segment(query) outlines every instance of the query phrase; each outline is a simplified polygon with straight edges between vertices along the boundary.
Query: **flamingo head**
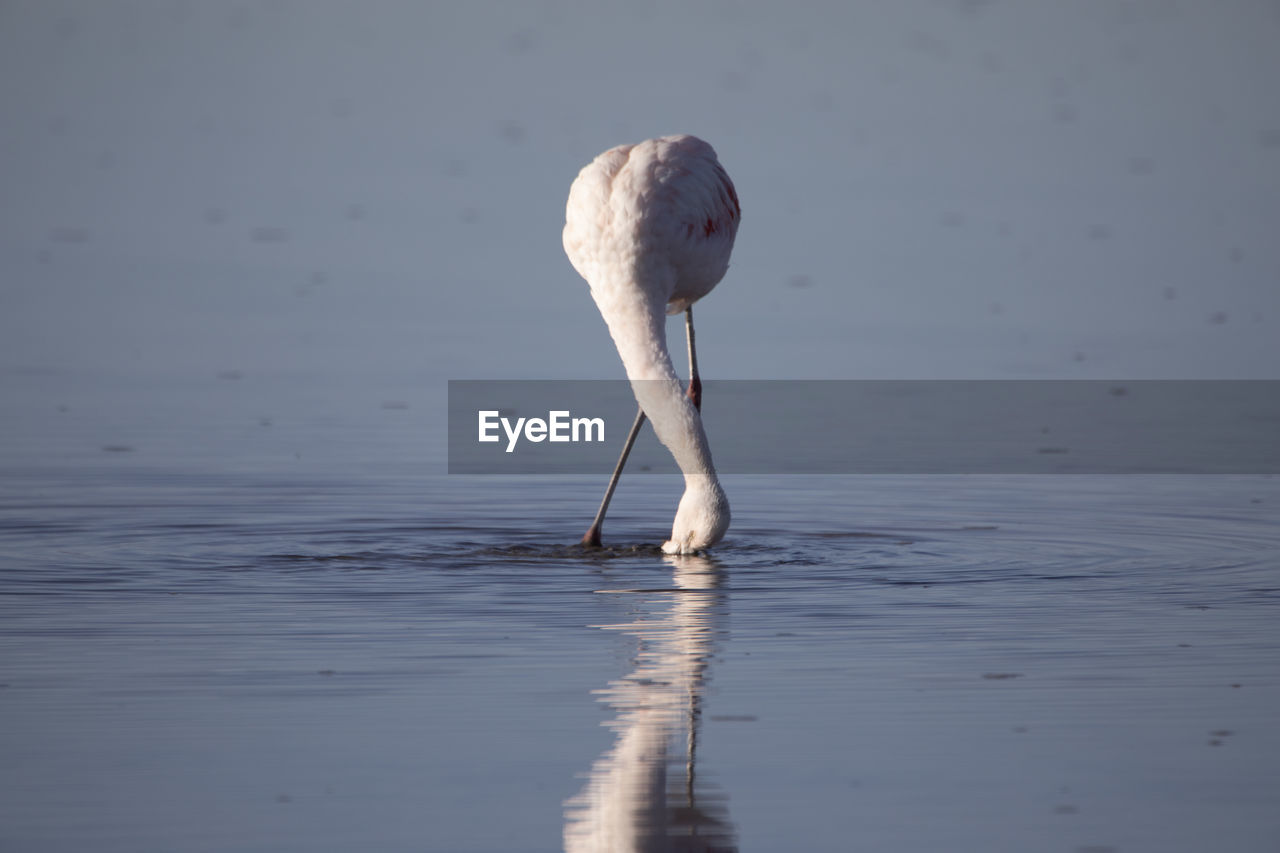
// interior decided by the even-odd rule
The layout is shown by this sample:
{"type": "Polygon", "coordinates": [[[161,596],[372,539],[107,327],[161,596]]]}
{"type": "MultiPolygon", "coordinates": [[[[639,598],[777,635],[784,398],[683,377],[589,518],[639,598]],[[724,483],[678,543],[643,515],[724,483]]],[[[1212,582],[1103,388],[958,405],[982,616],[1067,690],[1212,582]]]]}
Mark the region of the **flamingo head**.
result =
{"type": "Polygon", "coordinates": [[[673,524],[671,538],[661,546],[665,554],[692,554],[712,546],[722,539],[730,524],[730,510],[727,498],[718,480],[707,474],[697,474],[686,477],[686,489],[679,504],[673,524]]]}

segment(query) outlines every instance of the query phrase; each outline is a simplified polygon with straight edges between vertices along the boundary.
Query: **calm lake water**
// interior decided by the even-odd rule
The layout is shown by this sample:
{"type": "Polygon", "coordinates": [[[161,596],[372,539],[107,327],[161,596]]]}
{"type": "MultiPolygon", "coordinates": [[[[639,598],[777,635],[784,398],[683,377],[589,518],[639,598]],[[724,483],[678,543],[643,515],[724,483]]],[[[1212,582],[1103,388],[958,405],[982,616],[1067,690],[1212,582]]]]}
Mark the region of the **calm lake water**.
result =
{"type": "Polygon", "coordinates": [[[18,851],[535,851],[570,850],[1275,851],[1280,834],[1280,478],[1210,476],[726,477],[735,517],[728,541],[706,558],[666,558],[653,547],[668,529],[681,486],[673,477],[624,478],[605,534],[614,547],[591,554],[572,546],[592,515],[606,477],[444,477],[435,400],[396,400],[375,389],[361,405],[337,410],[317,396],[247,393],[255,378],[225,375],[163,394],[46,376],[8,376],[0,470],[0,849],[18,851]]]}

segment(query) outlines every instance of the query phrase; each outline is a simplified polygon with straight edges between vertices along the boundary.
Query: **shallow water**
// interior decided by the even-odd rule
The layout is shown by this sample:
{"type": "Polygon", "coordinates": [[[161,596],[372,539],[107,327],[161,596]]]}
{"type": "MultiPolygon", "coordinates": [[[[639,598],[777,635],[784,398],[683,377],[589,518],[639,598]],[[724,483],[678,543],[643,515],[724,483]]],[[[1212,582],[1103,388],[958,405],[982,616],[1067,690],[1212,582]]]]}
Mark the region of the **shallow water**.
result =
{"type": "Polygon", "coordinates": [[[34,392],[6,414],[0,491],[0,848],[7,850],[387,850],[500,851],[601,849],[625,836],[657,849],[682,832],[683,849],[810,850],[1272,851],[1280,834],[1280,525],[1280,480],[1258,476],[729,477],[735,516],[729,540],[705,559],[670,559],[656,552],[680,485],[656,475],[623,480],[600,553],[571,545],[588,522],[604,478],[451,478],[421,449],[420,408],[373,403],[344,421],[183,407],[163,416],[113,419],[88,391],[62,407],[34,392]]]}

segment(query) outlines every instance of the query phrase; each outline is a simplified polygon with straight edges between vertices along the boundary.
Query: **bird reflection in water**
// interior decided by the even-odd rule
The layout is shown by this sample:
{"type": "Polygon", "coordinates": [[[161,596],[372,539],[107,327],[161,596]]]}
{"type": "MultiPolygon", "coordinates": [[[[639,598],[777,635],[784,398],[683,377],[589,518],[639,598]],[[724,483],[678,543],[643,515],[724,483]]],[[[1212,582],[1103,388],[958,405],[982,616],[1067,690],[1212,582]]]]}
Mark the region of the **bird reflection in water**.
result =
{"type": "Polygon", "coordinates": [[[565,850],[569,853],[655,853],[659,851],[713,853],[736,851],[725,799],[702,791],[696,775],[697,743],[702,694],[712,653],[719,612],[724,609],[723,573],[713,560],[703,556],[666,556],[674,571],[675,588],[660,591],[620,590],[614,592],[644,595],[641,614],[632,622],[598,627],[624,632],[639,639],[635,670],[597,693],[617,714],[608,724],[616,733],[615,744],[594,763],[583,790],[566,803],[565,850]]]}

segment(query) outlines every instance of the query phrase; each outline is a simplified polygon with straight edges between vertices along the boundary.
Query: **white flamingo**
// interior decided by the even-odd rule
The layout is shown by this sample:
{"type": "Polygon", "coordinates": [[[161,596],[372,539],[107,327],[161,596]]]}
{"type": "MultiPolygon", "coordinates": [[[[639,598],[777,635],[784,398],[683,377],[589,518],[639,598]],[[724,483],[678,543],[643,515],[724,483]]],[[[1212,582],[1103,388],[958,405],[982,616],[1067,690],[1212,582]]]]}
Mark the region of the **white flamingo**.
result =
{"type": "Polygon", "coordinates": [[[715,472],[700,415],[700,381],[697,374],[691,305],[712,290],[726,272],[741,212],[734,186],[709,144],[693,136],[679,134],[611,148],[582,169],[570,188],[562,242],[574,268],[585,278],[622,359],[640,410],[593,524],[582,543],[599,546],[603,518],[634,438],[646,416],[685,476],[685,490],[675,516],[671,537],[662,547],[665,553],[693,553],[721,541],[731,521],[728,501],[715,472]],[[665,315],[686,311],[691,373],[687,394],[683,391],[666,344],[665,315]]]}

